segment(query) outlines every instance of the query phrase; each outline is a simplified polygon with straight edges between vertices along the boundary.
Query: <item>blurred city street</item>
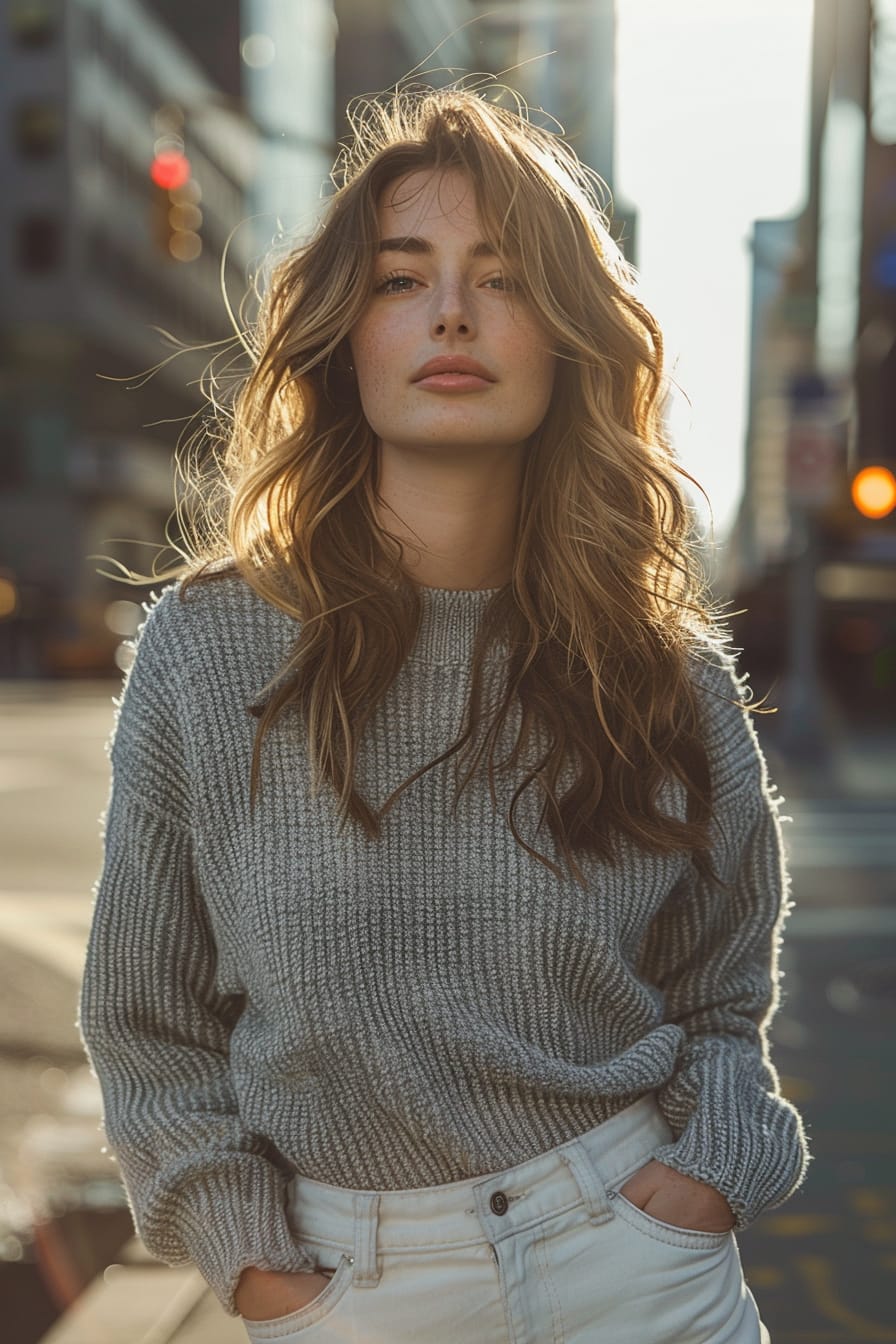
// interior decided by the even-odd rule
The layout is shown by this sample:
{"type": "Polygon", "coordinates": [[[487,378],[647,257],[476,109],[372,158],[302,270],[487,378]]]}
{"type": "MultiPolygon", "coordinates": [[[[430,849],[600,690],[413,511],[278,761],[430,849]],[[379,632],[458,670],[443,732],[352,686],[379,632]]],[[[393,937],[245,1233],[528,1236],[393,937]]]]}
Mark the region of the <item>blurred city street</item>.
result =
{"type": "MultiPolygon", "coordinates": [[[[841,731],[839,748],[826,770],[796,771],[775,749],[773,733],[766,732],[770,770],[782,791],[796,906],[784,945],[784,1001],[775,1022],[772,1047],[785,1094],[798,1104],[807,1122],[815,1159],[803,1189],[778,1211],[770,1211],[739,1237],[745,1272],[776,1344],[896,1340],[891,1286],[896,1266],[896,1139],[892,1119],[893,1080],[896,1075],[896,733],[846,737],[841,731]]],[[[0,840],[6,860],[0,906],[0,1088],[7,1102],[0,1120],[0,1162],[6,1184],[0,1190],[0,1238],[17,1236],[28,1254],[28,1209],[120,1205],[113,1166],[100,1150],[99,1093],[83,1062],[75,1027],[77,988],[101,852],[98,819],[105,804],[108,765],[103,746],[112,724],[114,683],[52,684],[20,681],[0,685],[0,779],[3,799],[0,840]]],[[[57,1234],[51,1270],[64,1283],[70,1246],[57,1234]]],[[[110,1259],[130,1226],[119,1206],[109,1250],[110,1259]]]]}
{"type": "MultiPolygon", "coordinates": [[[[896,0],[303,0],[294,6],[266,0],[8,0],[0,6],[0,87],[8,184],[0,202],[0,1294],[2,1344],[246,1344],[241,1320],[226,1318],[195,1264],[162,1267],[137,1239],[76,1025],[94,887],[100,875],[114,705],[157,576],[214,538],[230,504],[253,495],[268,437],[284,475],[264,486],[242,556],[269,555],[264,502],[286,501],[309,535],[285,540],[321,565],[314,590],[360,575],[358,537],[390,436],[369,417],[351,339],[369,280],[368,311],[408,301],[376,374],[411,350],[401,388],[444,328],[411,316],[428,283],[441,290],[439,249],[410,234],[416,272],[376,281],[379,254],[400,240],[353,234],[328,298],[313,239],[340,237],[327,212],[364,161],[352,120],[376,92],[456,83],[566,142],[585,170],[561,230],[524,217],[510,203],[499,239],[483,227],[462,268],[480,326],[455,331],[486,359],[495,282],[538,310],[570,388],[544,422],[539,501],[520,537],[543,515],[557,524],[537,555],[546,593],[569,591],[560,533],[601,584],[618,559],[605,538],[642,536],[642,578],[616,584],[630,621],[677,552],[678,511],[664,481],[681,469],[681,535],[749,675],[753,698],[779,708],[753,720],[781,796],[794,906],[784,937],[782,999],[770,1036],[782,1090],[805,1119],[813,1161],[802,1190],[737,1236],[746,1276],[775,1344],[896,1344],[896,150],[896,0]],[[236,392],[264,364],[287,371],[298,416],[253,421],[236,392]],[[654,321],[622,340],[628,284],[654,321]],[[629,475],[623,508],[606,487],[617,442],[629,475]],[[268,284],[283,285],[284,321],[260,321],[268,284]],[[478,281],[473,266],[498,255],[501,272],[478,281]],[[565,404],[579,408],[554,443],[565,404]],[[543,271],[552,304],[529,281],[543,271]],[[547,238],[563,263],[549,275],[547,238]],[[353,380],[329,385],[343,361],[353,380]],[[572,481],[596,482],[590,502],[572,481]]],[[[503,573],[507,556],[471,555],[503,533],[494,521],[507,502],[489,477],[482,508],[456,536],[445,496],[415,485],[408,498],[433,499],[438,538],[420,523],[425,553],[454,552],[463,572],[503,573]]],[[[493,343],[507,371],[483,388],[443,387],[440,396],[489,397],[545,349],[505,354],[520,332],[499,326],[493,343]]],[[[469,458],[478,471],[496,446],[489,412],[469,458]]],[[[500,215],[500,184],[489,175],[477,198],[500,215]]],[[[543,196],[564,198],[565,168],[543,196]]],[[[674,581],[661,601],[682,606],[674,581]]]]}

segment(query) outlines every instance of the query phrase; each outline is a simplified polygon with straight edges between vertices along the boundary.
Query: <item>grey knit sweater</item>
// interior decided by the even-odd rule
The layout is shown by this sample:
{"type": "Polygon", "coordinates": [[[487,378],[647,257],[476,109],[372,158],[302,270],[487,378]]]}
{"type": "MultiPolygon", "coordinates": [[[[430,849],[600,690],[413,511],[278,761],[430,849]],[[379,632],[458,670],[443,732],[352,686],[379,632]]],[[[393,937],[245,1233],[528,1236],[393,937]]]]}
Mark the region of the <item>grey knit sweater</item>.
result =
{"type": "MultiPolygon", "coordinates": [[[[589,889],[552,873],[516,843],[504,818],[515,785],[499,774],[499,809],[493,807],[486,778],[467,787],[452,818],[456,758],[426,773],[397,800],[376,843],[352,824],[341,833],[330,786],[313,798],[300,716],[282,718],[264,741],[259,806],[248,811],[248,774],[256,721],[248,712],[300,629],[234,574],[181,595],[175,583],[148,602],[108,746],[113,775],[77,1024],[102,1090],[105,1134],[118,1163],[137,1230],[151,1253],[171,1265],[193,1260],[233,1316],[236,1281],[245,1266],[298,1272],[314,1265],[288,1226],[283,1199],[291,1171],[350,1188],[387,1190],[445,1183],[513,1166],[607,1119],[652,1090],[676,1137],[655,1158],[722,1191],[742,1228],[795,1192],[811,1160],[802,1118],[782,1093],[768,1047],[768,1025],[780,1002],[779,946],[789,902],[777,806],[752,724],[738,704],[745,690],[727,654],[696,661],[721,832],[714,863],[735,885],[725,896],[701,880],[683,853],[660,858],[626,844],[619,869],[581,857],[589,889]]],[[[414,649],[362,738],[357,785],[374,805],[457,737],[466,703],[473,636],[492,590],[423,589],[424,614],[414,649]]],[[[545,826],[537,832],[540,796],[530,787],[517,810],[519,830],[536,850],[560,861],[545,826]]]]}

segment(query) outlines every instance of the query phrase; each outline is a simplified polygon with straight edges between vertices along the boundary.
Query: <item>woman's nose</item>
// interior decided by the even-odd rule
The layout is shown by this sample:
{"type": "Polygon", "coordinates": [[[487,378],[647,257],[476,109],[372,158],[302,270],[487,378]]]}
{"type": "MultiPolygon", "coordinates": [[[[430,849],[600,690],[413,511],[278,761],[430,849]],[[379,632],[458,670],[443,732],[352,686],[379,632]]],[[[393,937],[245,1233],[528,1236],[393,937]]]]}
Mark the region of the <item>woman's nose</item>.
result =
{"type": "Polygon", "coordinates": [[[437,288],[434,295],[432,314],[432,334],[439,336],[458,334],[469,335],[474,331],[474,319],[471,300],[467,287],[459,283],[452,283],[437,288]]]}

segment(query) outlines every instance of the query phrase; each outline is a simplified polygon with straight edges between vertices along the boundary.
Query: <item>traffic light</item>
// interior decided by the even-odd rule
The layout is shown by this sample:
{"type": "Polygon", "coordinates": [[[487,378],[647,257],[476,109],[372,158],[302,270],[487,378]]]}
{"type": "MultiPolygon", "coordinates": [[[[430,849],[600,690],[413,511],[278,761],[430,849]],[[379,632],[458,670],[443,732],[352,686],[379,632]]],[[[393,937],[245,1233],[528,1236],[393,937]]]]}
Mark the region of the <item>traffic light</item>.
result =
{"type": "Polygon", "coordinates": [[[191,178],[191,170],[189,162],[186,156],[181,150],[167,149],[156,153],[153,159],[150,171],[150,176],[157,186],[165,190],[171,190],[182,186],[191,178]]]}
{"type": "Polygon", "coordinates": [[[153,195],[152,208],[152,234],[157,247],[170,259],[181,262],[193,261],[202,253],[202,242],[199,232],[203,218],[199,203],[201,199],[201,189],[193,177],[189,161],[180,144],[158,144],[150,168],[153,195]]]}
{"type": "Polygon", "coordinates": [[[893,287],[892,312],[887,313],[881,298],[877,312],[868,319],[859,335],[855,371],[855,384],[858,420],[856,447],[858,460],[863,465],[882,463],[896,467],[896,286],[893,287]]]}
{"type": "Polygon", "coordinates": [[[866,134],[858,334],[855,371],[856,427],[850,497],[861,516],[875,520],[890,515],[896,503],[891,494],[896,476],[896,144],[881,142],[870,125],[866,134]]]}
{"type": "Polygon", "coordinates": [[[852,479],[851,494],[854,505],[863,516],[874,519],[886,517],[896,506],[896,475],[885,466],[867,466],[859,470],[852,479]]]}

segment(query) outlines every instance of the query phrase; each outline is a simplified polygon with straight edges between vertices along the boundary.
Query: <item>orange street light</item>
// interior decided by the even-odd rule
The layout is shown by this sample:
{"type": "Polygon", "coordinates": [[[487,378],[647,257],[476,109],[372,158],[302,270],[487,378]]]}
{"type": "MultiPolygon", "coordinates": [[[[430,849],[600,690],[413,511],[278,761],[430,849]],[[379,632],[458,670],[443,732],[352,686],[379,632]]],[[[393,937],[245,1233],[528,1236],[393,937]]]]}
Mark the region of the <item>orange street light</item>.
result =
{"type": "Polygon", "coordinates": [[[864,516],[870,518],[883,518],[896,507],[896,476],[887,468],[879,465],[866,467],[857,472],[852,481],[851,488],[851,497],[856,508],[864,516]]]}

